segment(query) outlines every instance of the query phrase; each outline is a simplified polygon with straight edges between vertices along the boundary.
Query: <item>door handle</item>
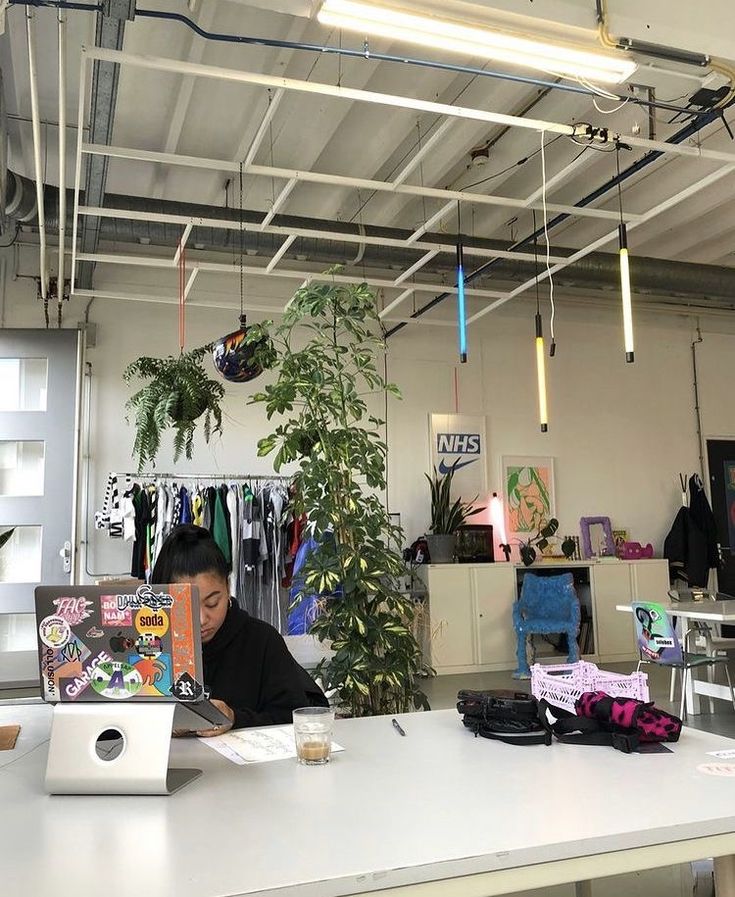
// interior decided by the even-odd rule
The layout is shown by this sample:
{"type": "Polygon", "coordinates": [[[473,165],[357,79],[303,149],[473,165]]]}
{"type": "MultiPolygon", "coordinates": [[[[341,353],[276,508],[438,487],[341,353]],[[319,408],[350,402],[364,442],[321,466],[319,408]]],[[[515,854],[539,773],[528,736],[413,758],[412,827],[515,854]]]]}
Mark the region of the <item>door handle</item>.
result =
{"type": "Polygon", "coordinates": [[[63,572],[67,573],[71,572],[71,541],[65,541],[63,546],[58,553],[62,560],[63,572]]]}

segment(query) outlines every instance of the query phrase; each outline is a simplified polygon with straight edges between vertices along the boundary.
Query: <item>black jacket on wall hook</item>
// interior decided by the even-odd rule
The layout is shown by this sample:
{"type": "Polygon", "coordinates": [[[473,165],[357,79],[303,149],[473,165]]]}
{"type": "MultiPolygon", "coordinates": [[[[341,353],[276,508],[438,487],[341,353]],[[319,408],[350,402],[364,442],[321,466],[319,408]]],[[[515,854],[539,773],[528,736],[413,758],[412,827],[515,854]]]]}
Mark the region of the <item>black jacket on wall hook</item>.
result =
{"type": "Polygon", "coordinates": [[[707,587],[710,570],[719,567],[719,555],[717,545],[716,523],[700,477],[696,473],[690,476],[688,482],[689,493],[687,502],[687,486],[686,475],[679,473],[679,480],[682,491],[682,506],[678,512],[664,543],[664,556],[669,562],[670,577],[673,583],[683,582],[690,586],[707,587]]]}

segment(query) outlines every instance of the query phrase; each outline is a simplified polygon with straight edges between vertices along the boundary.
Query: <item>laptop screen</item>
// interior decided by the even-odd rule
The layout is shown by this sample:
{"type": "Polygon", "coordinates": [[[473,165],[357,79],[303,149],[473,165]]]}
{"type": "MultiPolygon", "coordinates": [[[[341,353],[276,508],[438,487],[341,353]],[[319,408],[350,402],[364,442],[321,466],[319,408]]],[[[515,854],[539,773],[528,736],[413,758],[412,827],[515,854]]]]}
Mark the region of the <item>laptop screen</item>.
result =
{"type": "Polygon", "coordinates": [[[197,589],[188,584],[142,585],[137,587],[38,586],[35,591],[39,662],[43,698],[48,702],[135,701],[197,701],[203,697],[203,674],[197,589]]]}

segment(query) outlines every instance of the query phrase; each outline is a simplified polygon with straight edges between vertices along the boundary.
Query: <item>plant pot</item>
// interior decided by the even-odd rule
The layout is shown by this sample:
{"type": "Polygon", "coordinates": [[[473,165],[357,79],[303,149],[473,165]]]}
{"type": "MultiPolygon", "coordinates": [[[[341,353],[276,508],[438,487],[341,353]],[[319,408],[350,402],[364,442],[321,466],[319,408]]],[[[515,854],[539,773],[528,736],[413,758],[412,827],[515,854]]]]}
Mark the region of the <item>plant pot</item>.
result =
{"type": "Polygon", "coordinates": [[[444,534],[440,535],[432,534],[426,537],[428,545],[431,564],[444,563],[449,563],[453,562],[456,537],[454,534],[444,534]]]}

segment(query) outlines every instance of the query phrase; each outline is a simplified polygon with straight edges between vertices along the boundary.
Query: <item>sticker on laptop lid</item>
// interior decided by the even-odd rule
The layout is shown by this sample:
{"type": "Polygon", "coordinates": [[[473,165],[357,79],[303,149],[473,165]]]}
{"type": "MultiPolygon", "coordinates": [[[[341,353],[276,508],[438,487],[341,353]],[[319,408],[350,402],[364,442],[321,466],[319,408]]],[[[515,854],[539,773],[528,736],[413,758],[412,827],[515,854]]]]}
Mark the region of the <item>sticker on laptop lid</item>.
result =
{"type": "Polygon", "coordinates": [[[141,635],[148,634],[161,638],[168,632],[169,626],[169,619],[167,614],[162,610],[155,610],[147,606],[145,606],[136,613],[135,620],[135,628],[141,635]]]}
{"type": "Polygon", "coordinates": [[[122,700],[135,696],[140,690],[143,683],[140,672],[128,663],[117,661],[100,663],[95,669],[91,681],[92,689],[103,697],[116,700],[122,700]]]}
{"type": "Polygon", "coordinates": [[[71,636],[71,629],[69,623],[62,617],[54,614],[43,618],[38,628],[39,637],[43,644],[50,648],[56,649],[64,647],[68,642],[71,636]]]}
{"type": "Polygon", "coordinates": [[[91,609],[94,603],[83,597],[60,597],[53,600],[56,610],[56,615],[66,620],[71,626],[75,626],[92,616],[91,609]]]}
{"type": "Polygon", "coordinates": [[[123,627],[132,625],[132,611],[129,607],[119,608],[117,598],[119,597],[115,595],[104,595],[100,597],[101,621],[102,626],[111,627],[123,627]]]}
{"type": "Polygon", "coordinates": [[[203,686],[187,672],[185,672],[177,678],[171,690],[175,697],[184,702],[195,702],[201,699],[204,692],[203,686]]]}

